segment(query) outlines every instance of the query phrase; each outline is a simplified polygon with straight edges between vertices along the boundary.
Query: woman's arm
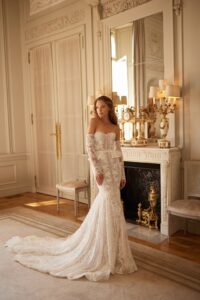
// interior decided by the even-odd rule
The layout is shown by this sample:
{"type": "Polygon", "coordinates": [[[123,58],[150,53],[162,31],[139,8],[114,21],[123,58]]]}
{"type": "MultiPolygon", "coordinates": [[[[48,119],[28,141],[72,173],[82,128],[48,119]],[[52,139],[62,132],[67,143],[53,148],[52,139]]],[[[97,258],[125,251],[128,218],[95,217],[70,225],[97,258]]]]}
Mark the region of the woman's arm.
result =
{"type": "Polygon", "coordinates": [[[123,188],[125,186],[126,182],[125,174],[124,165],[123,155],[122,153],[120,141],[120,129],[118,126],[116,134],[116,142],[115,140],[116,146],[116,150],[120,152],[121,154],[119,159],[120,161],[121,171],[121,175],[120,188],[123,188]]]}
{"type": "Polygon", "coordinates": [[[98,159],[96,155],[95,146],[95,142],[94,133],[96,132],[97,124],[98,120],[96,118],[92,118],[90,121],[89,127],[88,128],[88,132],[86,142],[86,147],[89,158],[89,160],[92,166],[94,171],[94,175],[98,184],[101,185],[103,181],[104,178],[102,168],[98,159]]]}

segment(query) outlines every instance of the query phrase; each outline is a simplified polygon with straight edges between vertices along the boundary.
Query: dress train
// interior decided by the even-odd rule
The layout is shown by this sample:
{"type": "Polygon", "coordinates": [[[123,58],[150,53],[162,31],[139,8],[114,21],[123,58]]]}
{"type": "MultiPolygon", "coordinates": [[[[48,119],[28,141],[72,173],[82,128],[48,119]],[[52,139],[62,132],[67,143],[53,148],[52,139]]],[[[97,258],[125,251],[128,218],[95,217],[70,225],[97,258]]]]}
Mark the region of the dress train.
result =
{"type": "Polygon", "coordinates": [[[127,231],[120,198],[119,185],[121,174],[121,163],[119,159],[119,151],[115,149],[115,134],[110,134],[106,135],[102,133],[98,133],[94,135],[88,135],[88,153],[91,163],[93,164],[94,172],[101,169],[104,175],[104,182],[99,188],[99,192],[90,209],[84,221],[75,233],[65,238],[59,238],[28,236],[23,238],[19,237],[14,237],[7,241],[6,245],[11,251],[15,253],[15,260],[27,267],[58,277],[65,277],[69,279],[77,279],[85,276],[88,280],[95,281],[101,280],[109,278],[110,274],[119,274],[132,273],[138,269],[133,258],[128,240],[127,231]]]}

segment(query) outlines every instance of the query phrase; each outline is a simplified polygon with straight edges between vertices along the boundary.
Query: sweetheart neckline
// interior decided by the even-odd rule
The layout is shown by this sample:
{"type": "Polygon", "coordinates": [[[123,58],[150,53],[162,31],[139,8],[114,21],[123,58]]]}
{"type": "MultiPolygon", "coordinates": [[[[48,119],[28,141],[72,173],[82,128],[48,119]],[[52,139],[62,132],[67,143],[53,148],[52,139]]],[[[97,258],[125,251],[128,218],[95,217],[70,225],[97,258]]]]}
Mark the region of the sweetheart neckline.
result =
{"type": "Polygon", "coordinates": [[[115,134],[116,136],[116,133],[115,132],[111,132],[105,133],[101,131],[97,131],[93,134],[100,133],[106,135],[111,134],[115,134]]]}

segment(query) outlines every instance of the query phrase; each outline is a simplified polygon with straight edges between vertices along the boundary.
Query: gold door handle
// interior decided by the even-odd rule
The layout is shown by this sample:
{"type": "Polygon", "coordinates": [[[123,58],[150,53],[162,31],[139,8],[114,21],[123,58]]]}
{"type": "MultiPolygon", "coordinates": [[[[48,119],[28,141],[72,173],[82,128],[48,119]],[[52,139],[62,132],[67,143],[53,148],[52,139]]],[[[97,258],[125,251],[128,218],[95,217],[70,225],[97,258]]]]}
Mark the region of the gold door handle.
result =
{"type": "Polygon", "coordinates": [[[61,135],[61,124],[59,123],[57,124],[58,130],[57,128],[58,132],[58,143],[59,155],[59,159],[63,158],[62,157],[62,150],[61,135]]]}
{"type": "Polygon", "coordinates": [[[60,159],[60,155],[59,144],[59,136],[58,123],[55,123],[55,133],[51,133],[50,136],[55,136],[56,138],[56,156],[58,160],[60,159]]]}

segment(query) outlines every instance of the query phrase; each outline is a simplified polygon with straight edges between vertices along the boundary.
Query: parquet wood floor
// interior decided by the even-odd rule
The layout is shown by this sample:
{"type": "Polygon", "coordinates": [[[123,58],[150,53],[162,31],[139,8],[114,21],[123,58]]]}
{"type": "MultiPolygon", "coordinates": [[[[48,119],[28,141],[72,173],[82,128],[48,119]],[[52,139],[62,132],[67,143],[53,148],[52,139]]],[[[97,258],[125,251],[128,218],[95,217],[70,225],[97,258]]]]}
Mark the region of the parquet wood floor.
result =
{"type": "MultiPolygon", "coordinates": [[[[60,210],[61,211],[57,212],[56,205],[56,197],[37,193],[26,193],[22,194],[8,197],[0,198],[0,210],[19,206],[23,206],[39,211],[52,215],[67,219],[78,223],[82,223],[74,215],[74,202],[70,200],[65,199],[61,199],[60,204],[60,210]]],[[[170,240],[167,239],[159,244],[155,244],[145,241],[131,237],[129,239],[146,245],[157,249],[166,252],[200,263],[200,236],[187,233],[186,235],[182,232],[178,232],[170,238],[170,240]]],[[[88,208],[86,204],[80,203],[79,208],[79,218],[87,214],[88,208]]]]}

